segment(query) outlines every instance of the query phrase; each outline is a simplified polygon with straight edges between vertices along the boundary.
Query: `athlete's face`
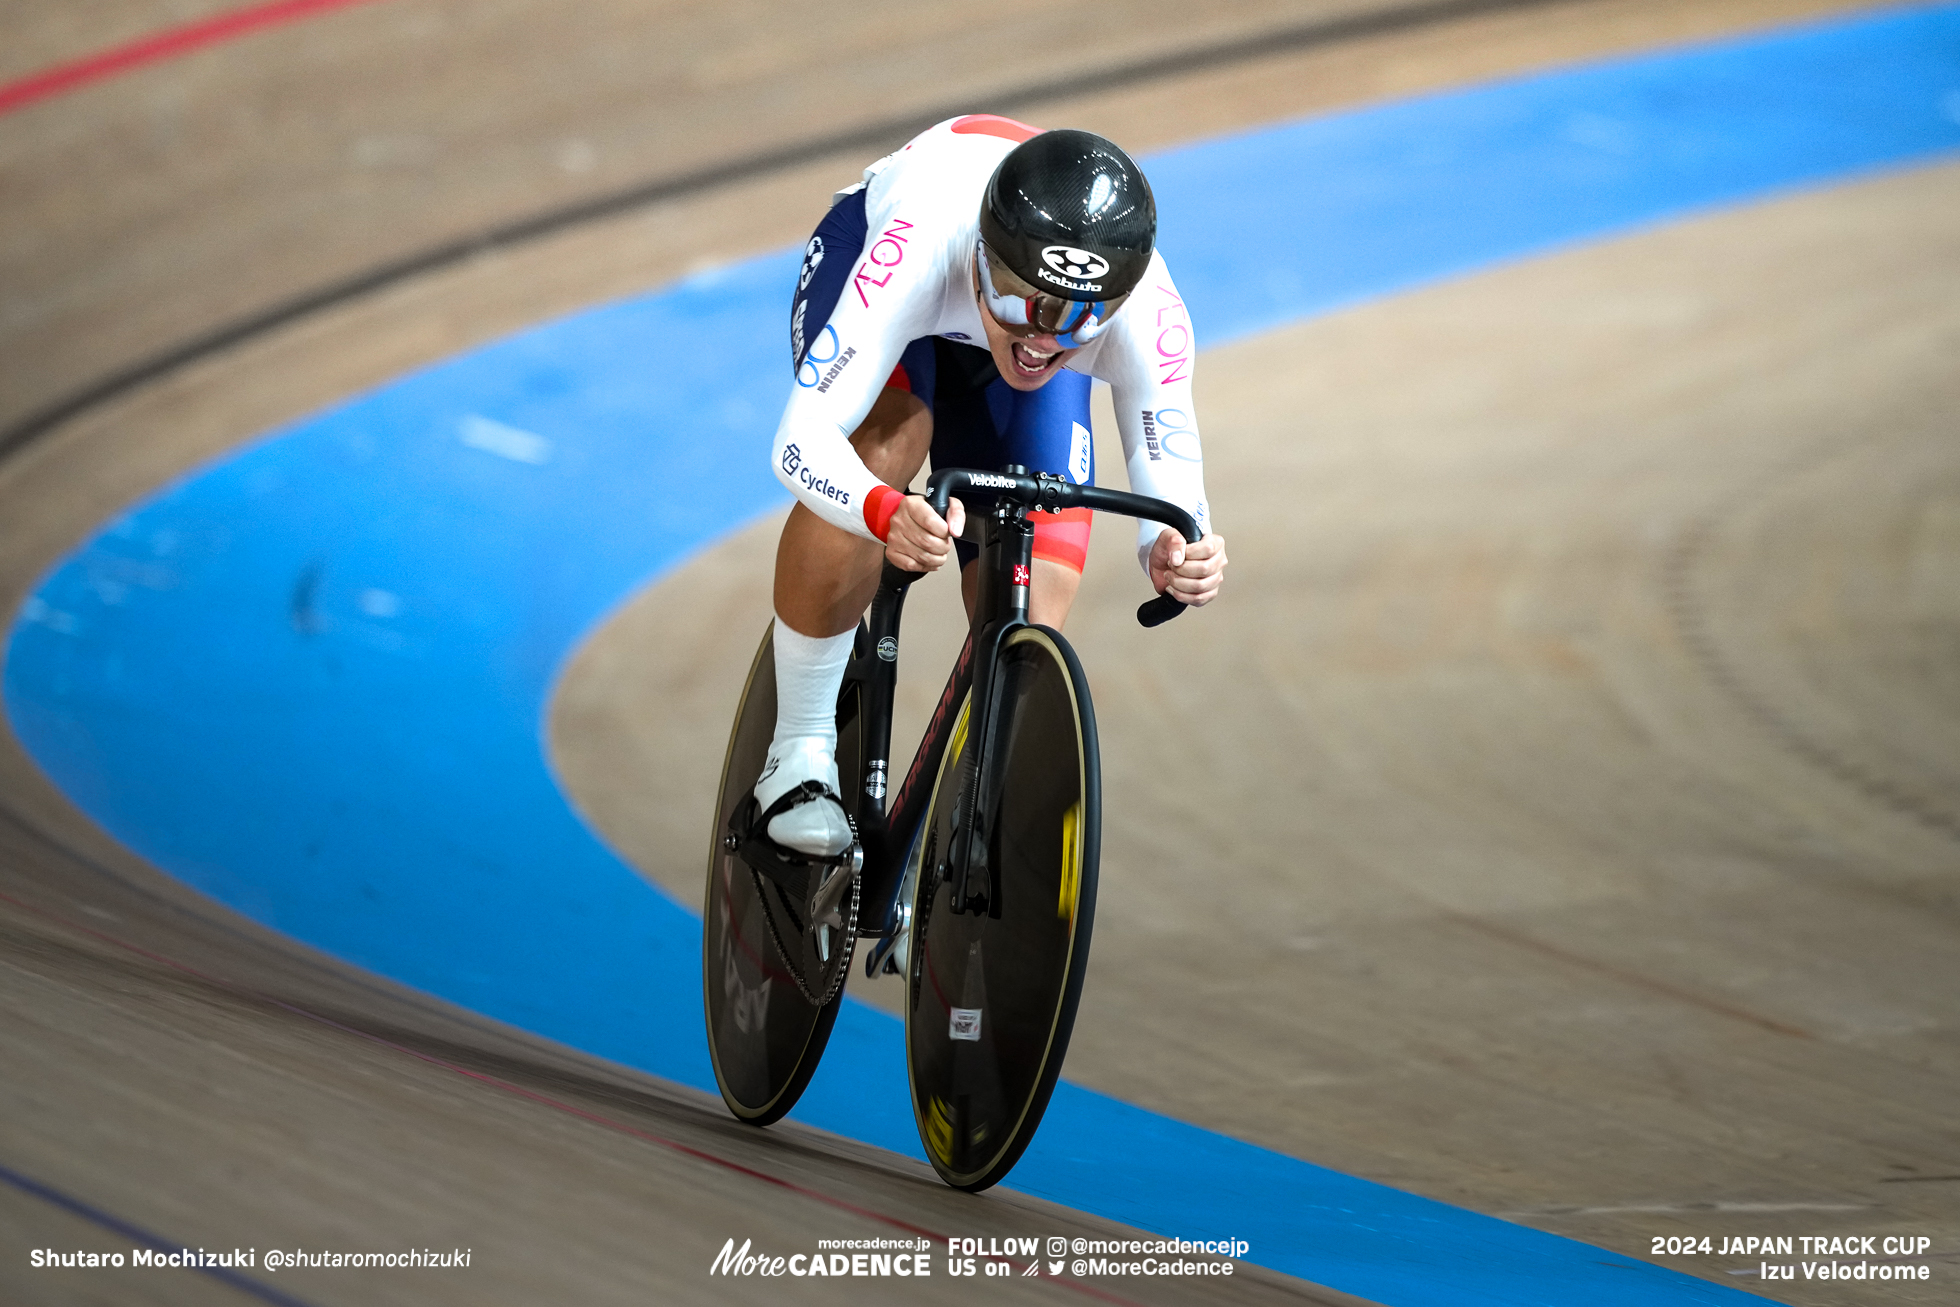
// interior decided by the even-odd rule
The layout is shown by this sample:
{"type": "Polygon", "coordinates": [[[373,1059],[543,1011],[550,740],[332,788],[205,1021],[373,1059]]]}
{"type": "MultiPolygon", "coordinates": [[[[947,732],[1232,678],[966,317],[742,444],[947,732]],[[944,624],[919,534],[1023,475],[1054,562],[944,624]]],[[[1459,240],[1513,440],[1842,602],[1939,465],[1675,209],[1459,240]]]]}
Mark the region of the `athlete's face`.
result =
{"type": "Polygon", "coordinates": [[[981,320],[991,354],[1002,377],[1013,388],[1020,391],[1037,391],[1056,374],[1074,350],[1064,349],[1053,334],[1025,335],[1011,333],[992,315],[978,289],[979,270],[975,266],[975,292],[981,320]]]}
{"type": "Polygon", "coordinates": [[[1075,351],[1063,349],[1053,335],[1027,337],[1010,335],[983,305],[981,309],[981,317],[990,351],[1001,375],[1012,388],[1021,391],[1033,391],[1042,387],[1060,370],[1063,363],[1075,351]]]}

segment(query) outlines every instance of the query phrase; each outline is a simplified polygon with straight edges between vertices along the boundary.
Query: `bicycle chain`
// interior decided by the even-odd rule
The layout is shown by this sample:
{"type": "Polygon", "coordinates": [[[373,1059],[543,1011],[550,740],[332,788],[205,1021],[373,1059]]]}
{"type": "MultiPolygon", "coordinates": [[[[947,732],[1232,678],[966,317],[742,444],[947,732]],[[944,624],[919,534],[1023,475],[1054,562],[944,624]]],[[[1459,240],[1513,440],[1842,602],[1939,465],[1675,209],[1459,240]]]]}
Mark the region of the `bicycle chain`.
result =
{"type": "MultiPolygon", "coordinates": [[[[820,997],[816,994],[785,944],[776,923],[769,897],[772,888],[781,893],[781,887],[751,867],[768,932],[777,951],[805,1000],[821,1010],[835,998],[846,980],[855,949],[862,881],[862,875],[854,872],[848,909],[842,931],[843,941],[834,974],[820,997]]],[[[856,830],[854,821],[852,827],[855,844],[856,830]]]]}

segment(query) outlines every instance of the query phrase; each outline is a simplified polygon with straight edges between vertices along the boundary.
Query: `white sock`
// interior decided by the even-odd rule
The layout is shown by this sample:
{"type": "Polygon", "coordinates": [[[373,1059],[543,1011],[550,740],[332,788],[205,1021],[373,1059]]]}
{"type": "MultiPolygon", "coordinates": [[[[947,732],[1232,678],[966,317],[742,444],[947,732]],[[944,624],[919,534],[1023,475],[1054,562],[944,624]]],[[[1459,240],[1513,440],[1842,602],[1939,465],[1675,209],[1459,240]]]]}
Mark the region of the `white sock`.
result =
{"type": "MultiPolygon", "coordinates": [[[[854,640],[855,630],[827,638],[812,638],[795,632],[778,617],[773,630],[778,703],[776,729],[764,770],[755,787],[755,798],[765,809],[802,781],[816,779],[836,790],[838,783],[834,755],[836,746],[835,705],[854,640]]],[[[851,831],[839,804],[825,801],[800,804],[769,822],[768,837],[789,848],[820,857],[835,856],[850,846],[851,831]]]]}
{"type": "Polygon", "coordinates": [[[780,758],[786,746],[805,740],[820,741],[825,755],[834,755],[836,745],[835,706],[855,638],[855,629],[825,639],[798,634],[777,616],[774,626],[774,655],[778,702],[776,726],[770,753],[780,758]]]}

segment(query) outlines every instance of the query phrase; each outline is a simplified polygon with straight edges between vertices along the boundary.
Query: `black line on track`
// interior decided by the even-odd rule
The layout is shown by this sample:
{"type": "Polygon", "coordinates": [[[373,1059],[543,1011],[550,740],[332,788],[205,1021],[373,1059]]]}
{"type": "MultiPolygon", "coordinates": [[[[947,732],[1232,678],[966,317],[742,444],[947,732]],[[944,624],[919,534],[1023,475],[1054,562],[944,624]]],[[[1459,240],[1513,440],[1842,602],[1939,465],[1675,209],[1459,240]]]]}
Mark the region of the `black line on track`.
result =
{"type": "Polygon", "coordinates": [[[979,107],[1019,110],[1042,102],[1118,89],[1160,79],[1493,14],[1573,3],[1577,0],[1426,0],[1399,8],[1335,16],[1232,38],[1192,49],[1141,57],[1105,68],[1031,82],[766,149],[715,164],[694,168],[500,224],[379,264],[222,325],[121,368],[32,413],[0,433],[0,458],[7,457],[75,417],[194,363],[310,315],[420,275],[450,267],[476,257],[649,206],[784,171],[822,156],[851,150],[892,149],[932,124],[979,107]]]}
{"type": "MultiPolygon", "coordinates": [[[[155,1251],[168,1254],[191,1251],[186,1243],[165,1239],[142,1228],[0,1164],[0,1179],[22,1191],[155,1251]]],[[[230,1268],[194,1266],[184,1268],[216,1279],[235,1289],[276,1307],[312,1307],[307,1302],[267,1286],[230,1268]]]]}
{"type": "MultiPolygon", "coordinates": [[[[684,1107],[699,1091],[546,1039],[530,1031],[511,1028],[447,1000],[407,988],[248,919],[191,888],[199,902],[181,902],[64,843],[0,797],[0,819],[29,840],[85,870],[193,935],[203,929],[218,938],[199,942],[231,946],[230,960],[256,966],[298,970],[318,984],[354,990],[354,994],[331,994],[342,1005],[362,996],[381,1002],[388,1012],[424,1017],[428,1025],[410,1027],[398,1016],[376,1017],[375,1009],[329,1008],[316,997],[305,1000],[340,1024],[420,1053],[432,1052],[462,1066],[627,1104],[640,1111],[684,1107]],[[471,1043],[441,1031],[452,1027],[477,1038],[471,1043]]],[[[69,887],[62,892],[81,910],[107,910],[99,899],[92,906],[82,894],[69,887]]],[[[280,999],[268,990],[253,992],[261,1001],[292,1006],[300,1001],[280,999]]],[[[20,901],[29,913],[49,914],[48,906],[20,901]]],[[[0,889],[0,905],[10,897],[0,889]]]]}
{"type": "Polygon", "coordinates": [[[1768,495],[1781,482],[1837,454],[1842,446],[1835,438],[1800,451],[1710,511],[1691,521],[1676,537],[1663,562],[1661,580],[1664,605],[1680,639],[1709,682],[1780,747],[1878,807],[1906,819],[1949,840],[1960,842],[1960,814],[1933,796],[1884,774],[1882,770],[1807,730],[1770,697],[1756,688],[1729,656],[1716,635],[1693,578],[1720,522],[1742,503],[1768,495]]]}

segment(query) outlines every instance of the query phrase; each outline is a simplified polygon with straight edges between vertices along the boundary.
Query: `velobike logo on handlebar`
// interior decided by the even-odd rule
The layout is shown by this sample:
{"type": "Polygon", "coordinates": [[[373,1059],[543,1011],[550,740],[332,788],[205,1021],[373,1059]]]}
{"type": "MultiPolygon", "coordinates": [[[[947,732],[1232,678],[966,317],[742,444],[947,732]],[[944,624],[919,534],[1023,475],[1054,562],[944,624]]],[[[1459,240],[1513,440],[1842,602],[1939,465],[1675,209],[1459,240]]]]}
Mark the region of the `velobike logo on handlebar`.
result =
{"type": "Polygon", "coordinates": [[[970,473],[966,479],[973,487],[1011,490],[1017,488],[1018,482],[1012,478],[983,473],[970,473]]]}

